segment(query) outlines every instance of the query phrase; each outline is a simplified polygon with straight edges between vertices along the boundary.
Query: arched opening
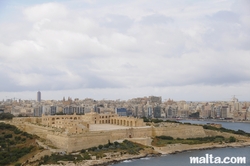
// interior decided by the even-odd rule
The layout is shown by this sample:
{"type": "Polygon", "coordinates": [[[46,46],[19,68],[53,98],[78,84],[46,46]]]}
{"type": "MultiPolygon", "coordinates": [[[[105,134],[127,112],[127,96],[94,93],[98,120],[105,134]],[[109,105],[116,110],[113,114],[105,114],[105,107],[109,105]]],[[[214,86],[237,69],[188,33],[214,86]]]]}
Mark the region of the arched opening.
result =
{"type": "Polygon", "coordinates": [[[132,127],[132,121],[130,121],[130,127],[132,127]]]}

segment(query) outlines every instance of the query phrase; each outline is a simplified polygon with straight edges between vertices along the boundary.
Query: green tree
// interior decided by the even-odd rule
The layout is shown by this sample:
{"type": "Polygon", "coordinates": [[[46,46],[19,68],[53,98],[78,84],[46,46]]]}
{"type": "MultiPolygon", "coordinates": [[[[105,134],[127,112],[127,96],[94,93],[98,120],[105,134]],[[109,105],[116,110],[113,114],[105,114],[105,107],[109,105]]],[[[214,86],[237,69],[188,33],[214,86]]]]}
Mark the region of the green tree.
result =
{"type": "Polygon", "coordinates": [[[98,148],[101,149],[103,148],[103,145],[99,145],[98,148]]]}
{"type": "Polygon", "coordinates": [[[1,113],[0,116],[0,120],[12,119],[14,116],[13,114],[9,113],[1,113]]]}
{"type": "Polygon", "coordinates": [[[236,142],[236,138],[232,136],[229,137],[229,142],[236,142]]]}

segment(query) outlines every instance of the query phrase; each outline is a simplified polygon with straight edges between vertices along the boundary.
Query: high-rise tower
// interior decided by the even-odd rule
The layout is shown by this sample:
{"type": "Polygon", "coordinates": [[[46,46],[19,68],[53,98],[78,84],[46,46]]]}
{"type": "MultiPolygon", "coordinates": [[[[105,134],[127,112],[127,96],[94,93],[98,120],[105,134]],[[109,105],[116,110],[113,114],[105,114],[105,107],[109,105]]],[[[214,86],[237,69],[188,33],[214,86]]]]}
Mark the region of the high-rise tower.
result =
{"type": "Polygon", "coordinates": [[[37,93],[37,102],[41,102],[41,92],[39,90],[37,93]]]}

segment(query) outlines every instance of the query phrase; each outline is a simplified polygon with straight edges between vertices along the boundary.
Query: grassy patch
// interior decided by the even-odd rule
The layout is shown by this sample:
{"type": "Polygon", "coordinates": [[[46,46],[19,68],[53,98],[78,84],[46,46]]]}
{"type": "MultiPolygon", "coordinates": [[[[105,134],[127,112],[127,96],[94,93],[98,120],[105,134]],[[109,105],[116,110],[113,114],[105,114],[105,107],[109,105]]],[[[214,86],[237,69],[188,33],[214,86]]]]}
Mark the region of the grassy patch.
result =
{"type": "Polygon", "coordinates": [[[183,144],[187,144],[191,145],[196,144],[209,143],[213,142],[214,143],[231,142],[236,142],[236,139],[234,137],[226,138],[222,136],[206,137],[191,138],[183,139],[180,138],[174,139],[172,137],[168,136],[158,136],[153,139],[152,144],[153,146],[157,146],[159,147],[164,146],[170,144],[179,144],[177,143],[183,144]]]}
{"type": "Polygon", "coordinates": [[[41,160],[39,164],[55,164],[59,162],[57,161],[71,161],[75,163],[76,163],[83,160],[90,160],[91,158],[91,156],[96,156],[97,159],[100,159],[107,156],[106,155],[105,153],[120,153],[121,155],[124,154],[139,154],[139,151],[144,149],[146,147],[145,146],[126,140],[125,140],[121,143],[116,142],[112,143],[108,143],[103,145],[99,145],[98,147],[92,147],[87,149],[83,149],[78,153],[80,154],[73,155],[71,154],[67,155],[53,154],[50,156],[46,156],[41,160]]]}
{"type": "Polygon", "coordinates": [[[219,128],[207,125],[203,125],[203,128],[206,129],[217,131],[230,133],[235,134],[246,136],[250,137],[250,133],[248,133],[242,130],[237,130],[237,131],[229,129],[223,128],[224,127],[219,128]]]}
{"type": "Polygon", "coordinates": [[[54,164],[58,162],[59,161],[73,161],[75,162],[84,160],[84,158],[80,155],[59,155],[53,154],[50,156],[47,155],[43,157],[39,163],[39,165],[44,164],[54,164]]]}

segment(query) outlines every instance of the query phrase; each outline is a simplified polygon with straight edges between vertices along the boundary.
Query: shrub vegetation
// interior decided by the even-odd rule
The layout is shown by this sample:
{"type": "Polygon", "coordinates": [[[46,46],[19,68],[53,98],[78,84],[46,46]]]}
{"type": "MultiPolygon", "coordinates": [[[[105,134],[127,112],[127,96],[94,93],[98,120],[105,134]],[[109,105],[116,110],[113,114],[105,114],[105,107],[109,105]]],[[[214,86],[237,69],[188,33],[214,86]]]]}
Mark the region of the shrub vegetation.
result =
{"type": "Polygon", "coordinates": [[[189,138],[185,139],[179,138],[174,139],[173,137],[169,136],[156,136],[153,140],[152,145],[155,146],[164,146],[168,144],[177,144],[177,143],[193,145],[191,144],[199,144],[212,142],[216,143],[229,142],[235,142],[237,141],[235,137],[226,138],[222,136],[205,137],[189,138]]]}
{"type": "Polygon", "coordinates": [[[20,163],[15,163],[19,160],[18,159],[27,154],[35,147],[26,142],[27,137],[28,138],[30,139],[28,140],[36,138],[34,136],[20,130],[15,126],[8,124],[4,123],[0,123],[0,165],[17,165],[20,163]]]}

